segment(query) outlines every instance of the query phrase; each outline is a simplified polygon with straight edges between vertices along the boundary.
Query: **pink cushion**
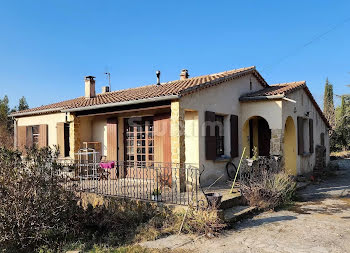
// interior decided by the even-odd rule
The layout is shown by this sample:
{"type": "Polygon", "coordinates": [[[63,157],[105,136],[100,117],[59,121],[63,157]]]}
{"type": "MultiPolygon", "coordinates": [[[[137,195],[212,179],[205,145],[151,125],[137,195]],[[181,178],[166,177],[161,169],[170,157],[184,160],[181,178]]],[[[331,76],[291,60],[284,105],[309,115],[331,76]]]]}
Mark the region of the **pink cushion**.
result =
{"type": "Polygon", "coordinates": [[[100,167],[104,169],[110,169],[114,168],[115,164],[115,162],[113,161],[109,162],[102,162],[100,163],[100,167]]]}

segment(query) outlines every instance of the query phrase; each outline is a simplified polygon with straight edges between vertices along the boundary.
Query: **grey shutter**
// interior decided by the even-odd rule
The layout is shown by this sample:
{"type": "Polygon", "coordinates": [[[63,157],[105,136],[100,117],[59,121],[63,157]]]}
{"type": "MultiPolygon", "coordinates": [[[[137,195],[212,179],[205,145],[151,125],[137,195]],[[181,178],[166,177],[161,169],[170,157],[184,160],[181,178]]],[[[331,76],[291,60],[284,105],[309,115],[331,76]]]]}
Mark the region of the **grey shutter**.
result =
{"type": "Polygon", "coordinates": [[[205,137],[205,148],[206,160],[215,160],[216,158],[216,145],[215,126],[215,114],[214,112],[206,111],[205,114],[205,124],[206,128],[205,137]]]}
{"type": "Polygon", "coordinates": [[[303,120],[305,120],[301,117],[297,117],[297,125],[298,141],[298,155],[303,155],[304,153],[304,141],[303,120]]]}
{"type": "Polygon", "coordinates": [[[231,145],[231,158],[238,157],[239,152],[238,151],[238,116],[236,115],[231,115],[230,119],[231,137],[230,141],[231,145]]]}
{"type": "Polygon", "coordinates": [[[314,152],[314,138],[313,131],[314,133],[313,128],[313,119],[309,119],[309,152],[312,153],[314,152]]]}

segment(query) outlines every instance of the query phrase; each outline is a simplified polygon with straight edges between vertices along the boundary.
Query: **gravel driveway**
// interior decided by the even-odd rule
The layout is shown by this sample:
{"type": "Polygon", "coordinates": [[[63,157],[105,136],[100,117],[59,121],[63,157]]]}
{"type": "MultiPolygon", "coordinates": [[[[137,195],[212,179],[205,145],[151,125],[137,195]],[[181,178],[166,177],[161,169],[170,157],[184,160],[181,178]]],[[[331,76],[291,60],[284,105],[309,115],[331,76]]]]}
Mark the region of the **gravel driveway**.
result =
{"type": "Polygon", "coordinates": [[[337,176],[331,177],[325,182],[311,185],[299,192],[300,200],[297,204],[287,210],[283,210],[276,212],[265,212],[250,219],[240,222],[232,229],[227,231],[222,235],[217,238],[211,239],[201,238],[194,240],[187,236],[172,236],[152,242],[147,242],[142,245],[152,248],[178,248],[187,249],[196,252],[252,252],[256,253],[263,252],[311,252],[315,253],[320,252],[350,252],[350,160],[339,160],[340,170],[337,172],[337,176]]]}

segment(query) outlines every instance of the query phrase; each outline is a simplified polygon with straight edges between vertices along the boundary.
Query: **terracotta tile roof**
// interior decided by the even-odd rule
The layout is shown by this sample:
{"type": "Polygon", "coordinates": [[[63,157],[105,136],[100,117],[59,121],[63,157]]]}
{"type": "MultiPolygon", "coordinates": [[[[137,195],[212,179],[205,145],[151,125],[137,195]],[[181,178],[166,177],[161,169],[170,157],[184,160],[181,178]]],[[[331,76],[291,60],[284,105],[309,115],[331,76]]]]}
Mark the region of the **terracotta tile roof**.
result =
{"type": "Polygon", "coordinates": [[[283,83],[271,85],[270,86],[263,89],[255,92],[249,93],[241,97],[240,99],[243,100],[246,98],[250,98],[254,97],[265,96],[284,95],[294,91],[295,90],[306,86],[306,82],[304,81],[298,81],[300,82],[283,83]]]}
{"type": "Polygon", "coordinates": [[[206,75],[190,78],[183,80],[177,80],[157,85],[156,84],[110,92],[96,95],[96,97],[88,99],[84,97],[80,97],[62,102],[51,104],[38,107],[12,114],[13,117],[19,114],[25,114],[29,113],[36,114],[40,113],[57,112],[64,110],[84,107],[100,105],[144,99],[162,97],[173,95],[184,95],[195,91],[199,89],[210,87],[239,77],[247,74],[252,73],[258,78],[264,87],[268,86],[266,82],[256,70],[256,69],[253,65],[252,67],[242,68],[219,73],[206,75]]]}
{"type": "Polygon", "coordinates": [[[244,96],[240,97],[240,101],[251,101],[264,99],[268,99],[268,96],[285,95],[286,95],[297,90],[301,88],[303,88],[306,93],[318,112],[323,120],[330,129],[331,127],[328,121],[325,117],[321,109],[318,105],[316,101],[308,88],[305,81],[299,81],[297,82],[283,83],[271,85],[261,90],[243,95],[244,96]]]}

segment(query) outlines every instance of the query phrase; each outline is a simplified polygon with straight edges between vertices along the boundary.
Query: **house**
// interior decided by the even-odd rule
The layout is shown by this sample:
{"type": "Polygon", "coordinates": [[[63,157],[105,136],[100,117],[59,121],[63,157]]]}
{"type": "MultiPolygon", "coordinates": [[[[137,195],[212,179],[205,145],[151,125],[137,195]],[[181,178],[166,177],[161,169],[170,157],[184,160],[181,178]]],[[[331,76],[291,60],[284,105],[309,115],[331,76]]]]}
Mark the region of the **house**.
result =
{"type": "Polygon", "coordinates": [[[58,145],[62,158],[73,158],[81,147],[93,146],[106,160],[154,162],[178,164],[194,164],[205,169],[205,180],[209,182],[225,174],[225,167],[230,158],[236,166],[245,146],[247,151],[244,156],[252,156],[254,147],[260,156],[279,155],[283,157],[286,169],[294,176],[312,172],[316,164],[329,162],[329,124],[306,85],[306,81],[269,85],[254,66],[190,78],[187,70],[182,70],[179,80],[116,91],[110,91],[104,86],[101,94],[96,94],[94,77],[90,76],[85,77],[85,95],[74,99],[30,109],[11,114],[15,121],[15,146],[19,149],[36,144],[40,147],[58,145]]]}

